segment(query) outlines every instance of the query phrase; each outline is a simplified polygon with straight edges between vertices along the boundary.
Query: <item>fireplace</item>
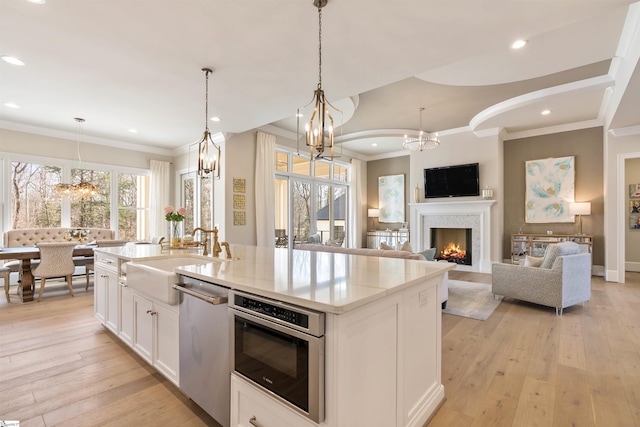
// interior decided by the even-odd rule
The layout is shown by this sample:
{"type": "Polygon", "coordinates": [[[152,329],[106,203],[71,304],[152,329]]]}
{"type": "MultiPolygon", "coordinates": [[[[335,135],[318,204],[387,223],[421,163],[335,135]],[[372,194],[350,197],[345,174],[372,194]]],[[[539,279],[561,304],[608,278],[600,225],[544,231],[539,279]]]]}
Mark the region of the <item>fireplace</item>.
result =
{"type": "Polygon", "coordinates": [[[443,260],[461,265],[472,265],[472,228],[431,228],[431,246],[436,248],[436,254],[435,258],[438,260],[443,260]]]}
{"type": "MultiPolygon", "coordinates": [[[[491,241],[492,234],[491,227],[491,206],[497,202],[494,200],[470,200],[466,201],[458,201],[415,203],[410,203],[411,243],[414,250],[421,251],[433,247],[431,228],[456,228],[471,229],[471,246],[470,265],[458,264],[457,268],[463,271],[472,271],[491,272],[491,254],[493,245],[491,241]]],[[[467,251],[469,246],[467,241],[467,251]]],[[[496,248],[496,253],[500,252],[496,248]]]]}

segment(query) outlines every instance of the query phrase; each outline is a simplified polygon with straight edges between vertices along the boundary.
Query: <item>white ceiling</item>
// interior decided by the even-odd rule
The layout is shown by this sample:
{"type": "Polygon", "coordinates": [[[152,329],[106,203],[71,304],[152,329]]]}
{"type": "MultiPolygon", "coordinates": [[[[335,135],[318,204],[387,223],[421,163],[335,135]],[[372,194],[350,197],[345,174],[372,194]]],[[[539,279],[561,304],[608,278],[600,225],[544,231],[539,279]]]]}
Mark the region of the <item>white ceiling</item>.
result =
{"type": "MultiPolygon", "coordinates": [[[[49,0],[41,6],[24,0],[0,0],[0,55],[16,56],[27,63],[21,68],[0,61],[0,127],[41,133],[77,130],[74,116],[87,119],[82,132],[89,139],[141,145],[141,149],[179,153],[200,137],[204,128],[204,66],[215,69],[210,79],[209,114],[223,119],[220,123],[209,122],[210,131],[231,134],[262,127],[291,135],[296,108],[309,103],[318,80],[318,14],[311,0],[49,0]],[[10,102],[19,106],[16,110],[3,105],[10,102]]],[[[330,0],[323,10],[323,87],[329,100],[356,105],[352,118],[343,124],[344,148],[370,158],[400,151],[400,134],[418,127],[418,107],[425,107],[422,129],[445,136],[459,127],[483,132],[497,127],[513,134],[565,124],[602,121],[613,88],[630,80],[620,70],[636,69],[626,60],[625,41],[638,37],[638,14],[627,17],[630,0],[583,1],[573,0],[461,0],[435,1],[330,0]],[[527,47],[514,52],[508,45],[518,37],[529,40],[527,47]],[[544,108],[553,111],[548,117],[539,115],[544,108]]],[[[611,124],[626,128],[640,124],[640,76],[635,72],[611,124]]]]}

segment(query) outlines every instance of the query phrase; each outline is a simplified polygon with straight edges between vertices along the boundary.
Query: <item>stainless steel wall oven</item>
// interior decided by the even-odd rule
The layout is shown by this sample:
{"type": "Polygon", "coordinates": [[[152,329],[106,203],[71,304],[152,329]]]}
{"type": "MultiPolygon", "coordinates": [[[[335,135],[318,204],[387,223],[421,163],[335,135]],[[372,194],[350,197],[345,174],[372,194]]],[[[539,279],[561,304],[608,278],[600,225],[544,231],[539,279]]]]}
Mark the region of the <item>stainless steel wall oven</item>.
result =
{"type": "Polygon", "coordinates": [[[232,343],[231,350],[231,358],[232,370],[248,381],[256,385],[312,420],[319,423],[324,420],[324,313],[317,312],[277,301],[236,291],[230,291],[229,298],[232,343]]]}

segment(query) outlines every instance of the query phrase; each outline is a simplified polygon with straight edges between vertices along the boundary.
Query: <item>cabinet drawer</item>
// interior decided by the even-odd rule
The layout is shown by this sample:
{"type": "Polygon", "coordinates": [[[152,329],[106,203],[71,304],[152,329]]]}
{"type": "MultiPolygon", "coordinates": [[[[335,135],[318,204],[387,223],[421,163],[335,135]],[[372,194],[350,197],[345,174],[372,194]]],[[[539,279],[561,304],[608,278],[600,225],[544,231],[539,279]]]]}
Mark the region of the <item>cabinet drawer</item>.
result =
{"type": "Polygon", "coordinates": [[[231,379],[231,426],[244,427],[306,427],[317,426],[315,424],[296,413],[285,407],[280,403],[263,392],[258,390],[244,380],[232,374],[231,379]]]}
{"type": "Polygon", "coordinates": [[[99,264],[103,267],[110,268],[116,270],[118,269],[118,258],[116,255],[99,252],[94,253],[95,264],[99,264]]]}

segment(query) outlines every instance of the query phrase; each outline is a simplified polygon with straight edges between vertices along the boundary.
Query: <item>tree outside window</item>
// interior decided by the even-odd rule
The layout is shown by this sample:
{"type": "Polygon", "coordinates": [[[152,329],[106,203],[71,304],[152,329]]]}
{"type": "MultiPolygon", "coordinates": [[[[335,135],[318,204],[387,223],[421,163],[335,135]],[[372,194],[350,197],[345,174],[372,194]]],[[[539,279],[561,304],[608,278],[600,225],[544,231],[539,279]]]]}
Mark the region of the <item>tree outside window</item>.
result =
{"type": "Polygon", "coordinates": [[[59,227],[61,223],[61,201],[55,190],[55,186],[61,181],[61,168],[32,163],[18,162],[12,162],[11,194],[12,224],[12,229],[59,227]]]}

